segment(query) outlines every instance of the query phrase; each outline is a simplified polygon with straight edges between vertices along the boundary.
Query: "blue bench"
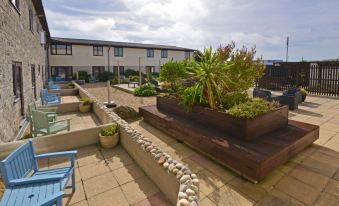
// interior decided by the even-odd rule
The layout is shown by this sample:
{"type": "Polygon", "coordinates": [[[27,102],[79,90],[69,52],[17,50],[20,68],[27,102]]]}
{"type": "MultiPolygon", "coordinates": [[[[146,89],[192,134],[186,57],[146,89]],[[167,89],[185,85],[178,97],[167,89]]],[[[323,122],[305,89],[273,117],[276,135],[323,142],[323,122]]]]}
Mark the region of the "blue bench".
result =
{"type": "Polygon", "coordinates": [[[48,90],[46,89],[42,89],[41,92],[41,96],[42,104],[44,105],[59,104],[61,103],[61,99],[60,95],[56,94],[52,94],[48,93],[48,90]]]}
{"type": "Polygon", "coordinates": [[[32,141],[30,139],[27,143],[21,146],[9,155],[7,158],[0,162],[0,168],[6,189],[3,197],[0,203],[0,206],[23,205],[50,205],[55,204],[60,205],[63,192],[64,189],[68,187],[69,180],[72,179],[72,188],[72,192],[75,192],[75,175],[74,171],[75,163],[75,157],[78,151],[69,151],[49,153],[37,155],[35,153],[32,141]],[[70,157],[70,166],[50,169],[39,169],[37,162],[38,160],[43,158],[64,157],[70,157]],[[29,204],[23,200],[29,200],[29,204]]]}

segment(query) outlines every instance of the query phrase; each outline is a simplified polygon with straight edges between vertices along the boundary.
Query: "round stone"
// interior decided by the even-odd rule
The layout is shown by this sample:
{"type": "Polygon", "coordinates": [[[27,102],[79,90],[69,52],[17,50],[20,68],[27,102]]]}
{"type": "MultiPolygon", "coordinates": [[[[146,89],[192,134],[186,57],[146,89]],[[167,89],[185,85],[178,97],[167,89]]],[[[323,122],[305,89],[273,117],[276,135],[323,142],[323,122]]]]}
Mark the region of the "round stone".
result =
{"type": "Polygon", "coordinates": [[[174,167],[175,169],[175,164],[171,163],[173,164],[170,164],[168,168],[170,170],[168,171],[173,171],[174,167]]]}
{"type": "Polygon", "coordinates": [[[199,191],[199,188],[197,186],[193,185],[192,186],[191,184],[190,189],[192,189],[197,195],[199,191]]]}
{"type": "Polygon", "coordinates": [[[176,168],[175,168],[171,171],[175,174],[176,174],[180,171],[176,168]]]}
{"type": "Polygon", "coordinates": [[[183,175],[180,179],[180,183],[183,183],[190,179],[190,176],[188,175],[183,175]]]}
{"type": "Polygon", "coordinates": [[[177,163],[176,166],[176,168],[180,169],[184,166],[180,163],[177,163]]]}
{"type": "Polygon", "coordinates": [[[178,196],[180,200],[181,199],[188,198],[188,196],[183,192],[179,192],[178,196]]]}
{"type": "Polygon", "coordinates": [[[199,180],[195,178],[192,180],[192,183],[197,186],[199,186],[199,180]]]}
{"type": "Polygon", "coordinates": [[[168,168],[169,164],[168,162],[165,162],[163,165],[164,168],[168,168]]]}
{"type": "Polygon", "coordinates": [[[189,196],[191,196],[195,195],[195,192],[193,190],[189,188],[189,189],[186,190],[186,194],[189,196]]]}
{"type": "Polygon", "coordinates": [[[166,160],[166,157],[162,155],[158,161],[159,164],[163,164],[166,160]]]}
{"type": "Polygon", "coordinates": [[[179,171],[178,171],[176,175],[176,178],[179,179],[183,176],[183,172],[179,171]]]}
{"type": "Polygon", "coordinates": [[[182,199],[180,200],[179,201],[179,206],[189,206],[190,204],[190,202],[186,199],[182,199]]]}
{"type": "Polygon", "coordinates": [[[197,178],[197,175],[195,174],[191,174],[192,179],[193,178],[197,178]]]}

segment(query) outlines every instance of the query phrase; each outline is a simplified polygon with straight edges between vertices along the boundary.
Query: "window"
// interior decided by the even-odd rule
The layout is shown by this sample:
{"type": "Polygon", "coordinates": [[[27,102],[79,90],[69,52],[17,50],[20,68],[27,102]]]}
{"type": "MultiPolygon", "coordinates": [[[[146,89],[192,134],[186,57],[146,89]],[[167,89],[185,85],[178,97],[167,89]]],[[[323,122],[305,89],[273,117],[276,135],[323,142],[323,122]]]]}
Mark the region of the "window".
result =
{"type": "Polygon", "coordinates": [[[92,76],[93,76],[95,80],[100,80],[101,76],[104,72],[105,71],[105,67],[103,66],[93,66],[92,69],[92,76]]]}
{"type": "Polygon", "coordinates": [[[72,55],[72,47],[71,45],[61,44],[52,44],[51,47],[51,54],[54,55],[72,55]]]}
{"type": "Polygon", "coordinates": [[[113,74],[116,75],[119,73],[117,72],[120,71],[120,75],[123,75],[125,73],[124,68],[124,66],[118,66],[120,67],[116,66],[113,66],[113,74]],[[118,69],[119,67],[119,70],[118,69]]]}
{"type": "Polygon", "coordinates": [[[33,33],[33,12],[30,8],[29,11],[29,28],[33,33]]]}
{"type": "Polygon", "coordinates": [[[161,58],[167,58],[168,56],[168,51],[166,50],[161,50],[161,58]]]}
{"type": "Polygon", "coordinates": [[[103,47],[101,46],[93,46],[93,56],[103,56],[103,47]]]}
{"type": "Polygon", "coordinates": [[[185,59],[190,59],[190,51],[185,51],[185,59]]]}
{"type": "Polygon", "coordinates": [[[18,10],[19,10],[20,3],[18,2],[21,0],[10,0],[10,1],[14,7],[18,10]]]}
{"type": "Polygon", "coordinates": [[[154,57],[154,49],[147,49],[147,57],[154,57]]]}
{"type": "Polygon", "coordinates": [[[17,99],[21,98],[22,84],[22,78],[21,63],[17,62],[14,62],[12,66],[13,84],[13,93],[15,97],[15,99],[17,99]]]}
{"type": "Polygon", "coordinates": [[[114,56],[121,57],[123,56],[123,48],[121,47],[115,47],[114,50],[114,56]]]}

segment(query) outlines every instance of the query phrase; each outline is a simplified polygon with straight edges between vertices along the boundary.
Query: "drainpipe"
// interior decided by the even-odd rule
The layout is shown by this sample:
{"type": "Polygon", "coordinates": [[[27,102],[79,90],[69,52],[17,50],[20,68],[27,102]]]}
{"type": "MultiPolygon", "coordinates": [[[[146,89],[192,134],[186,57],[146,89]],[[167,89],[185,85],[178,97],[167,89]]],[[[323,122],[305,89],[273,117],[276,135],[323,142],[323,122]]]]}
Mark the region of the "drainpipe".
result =
{"type": "Polygon", "coordinates": [[[109,46],[108,49],[108,72],[110,69],[110,52],[111,46],[109,46]]]}

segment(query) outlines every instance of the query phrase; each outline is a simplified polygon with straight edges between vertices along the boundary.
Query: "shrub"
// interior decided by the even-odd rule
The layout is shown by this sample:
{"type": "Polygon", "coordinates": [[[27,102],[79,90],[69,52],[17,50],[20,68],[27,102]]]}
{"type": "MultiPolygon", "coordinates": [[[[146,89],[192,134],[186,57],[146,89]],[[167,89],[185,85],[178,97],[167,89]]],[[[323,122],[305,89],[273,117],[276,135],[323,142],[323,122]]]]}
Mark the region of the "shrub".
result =
{"type": "Polygon", "coordinates": [[[105,71],[99,75],[99,81],[107,81],[112,79],[114,75],[113,74],[113,73],[109,71],[105,71]]]}
{"type": "Polygon", "coordinates": [[[82,99],[81,97],[81,101],[83,105],[89,105],[93,103],[93,99],[92,101],[91,99],[87,97],[83,97],[82,99]]]}
{"type": "Polygon", "coordinates": [[[187,67],[186,73],[196,82],[194,86],[190,90],[192,93],[193,97],[188,99],[195,102],[186,102],[185,105],[192,105],[198,103],[202,104],[207,102],[209,107],[213,109],[217,109],[221,106],[222,93],[224,90],[230,84],[230,80],[227,74],[230,66],[221,59],[219,52],[213,52],[211,47],[204,50],[203,54],[198,54],[199,61],[193,61],[191,65],[187,67]]]}
{"type": "Polygon", "coordinates": [[[308,93],[306,89],[304,88],[300,88],[300,93],[306,96],[307,96],[308,93]]]}
{"type": "Polygon", "coordinates": [[[187,77],[186,68],[186,67],[188,64],[188,62],[186,61],[176,62],[178,61],[170,61],[163,65],[162,69],[160,71],[158,80],[169,83],[171,86],[171,88],[170,88],[174,93],[178,91],[179,87],[180,87],[181,81],[187,77]]]}
{"type": "Polygon", "coordinates": [[[90,75],[86,72],[88,71],[79,71],[78,74],[78,79],[81,80],[86,80],[84,81],[88,83],[90,78],[90,75]]]}
{"type": "Polygon", "coordinates": [[[135,75],[129,77],[130,79],[130,81],[138,82],[139,80],[139,76],[135,75]]]}
{"type": "Polygon", "coordinates": [[[250,100],[243,103],[241,103],[230,108],[231,109],[226,110],[226,113],[239,118],[245,118],[252,119],[265,113],[269,111],[277,108],[280,106],[279,103],[275,102],[269,102],[260,98],[254,98],[250,100]]]}
{"type": "Polygon", "coordinates": [[[139,76],[139,71],[134,70],[130,69],[126,69],[128,70],[125,70],[124,74],[126,77],[135,76],[139,76]]]}
{"type": "Polygon", "coordinates": [[[144,97],[149,96],[153,96],[157,94],[156,89],[155,91],[155,86],[154,86],[150,84],[144,84],[146,85],[142,85],[134,90],[134,95],[136,96],[140,96],[144,97]]]}
{"type": "Polygon", "coordinates": [[[116,75],[115,78],[114,76],[110,82],[111,85],[115,85],[119,83],[118,81],[118,77],[116,75]]]}
{"type": "Polygon", "coordinates": [[[75,87],[75,84],[73,83],[68,83],[68,87],[73,88],[75,87]]]}
{"type": "Polygon", "coordinates": [[[224,95],[223,94],[222,101],[222,107],[225,109],[229,109],[234,106],[248,101],[249,99],[247,94],[245,93],[241,93],[235,92],[237,93],[228,93],[224,95]]]}
{"type": "Polygon", "coordinates": [[[101,135],[104,136],[112,136],[118,132],[118,128],[117,124],[110,126],[102,129],[101,131],[101,135]]]}

